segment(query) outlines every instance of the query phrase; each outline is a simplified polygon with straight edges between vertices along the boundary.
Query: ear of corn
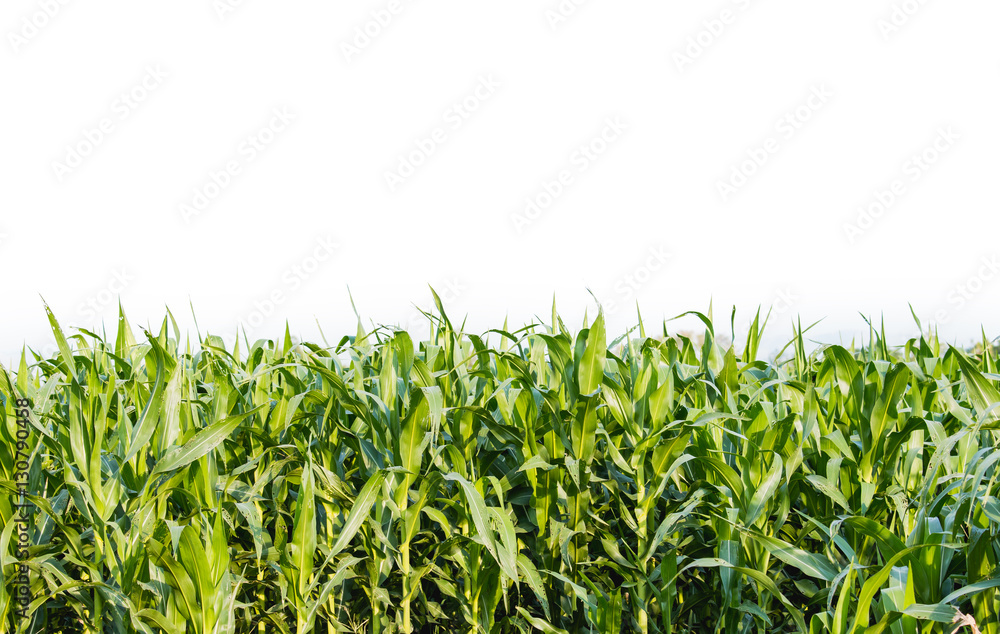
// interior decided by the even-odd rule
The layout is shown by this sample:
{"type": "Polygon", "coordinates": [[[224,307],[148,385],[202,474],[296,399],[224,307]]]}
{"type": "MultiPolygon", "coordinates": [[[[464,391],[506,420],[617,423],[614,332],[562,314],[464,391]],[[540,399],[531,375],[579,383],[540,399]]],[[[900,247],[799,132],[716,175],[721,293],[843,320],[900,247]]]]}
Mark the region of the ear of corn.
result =
{"type": "Polygon", "coordinates": [[[227,347],[214,335],[189,346],[169,318],[158,331],[135,337],[123,313],[113,341],[85,331],[68,337],[48,311],[59,352],[53,359],[24,354],[16,369],[0,369],[0,480],[7,495],[0,497],[1,631],[225,634],[273,632],[893,632],[1000,631],[1000,450],[1000,377],[990,339],[971,351],[943,346],[931,332],[892,348],[874,326],[866,347],[825,346],[807,353],[801,323],[777,362],[759,359],[762,322],[755,317],[741,351],[716,339],[711,314],[694,313],[707,327],[700,343],[683,336],[647,337],[640,317],[637,337],[608,341],[603,314],[573,334],[553,310],[551,323],[473,335],[456,328],[438,304],[425,340],[385,328],[359,332],[330,348],[283,338],[227,347]],[[19,467],[27,467],[26,500],[37,508],[27,530],[29,548],[18,558],[19,467]],[[21,617],[16,592],[26,577],[32,599],[21,617]],[[30,401],[29,421],[20,428],[17,398],[30,401]],[[18,446],[21,428],[31,437],[18,446]]]}

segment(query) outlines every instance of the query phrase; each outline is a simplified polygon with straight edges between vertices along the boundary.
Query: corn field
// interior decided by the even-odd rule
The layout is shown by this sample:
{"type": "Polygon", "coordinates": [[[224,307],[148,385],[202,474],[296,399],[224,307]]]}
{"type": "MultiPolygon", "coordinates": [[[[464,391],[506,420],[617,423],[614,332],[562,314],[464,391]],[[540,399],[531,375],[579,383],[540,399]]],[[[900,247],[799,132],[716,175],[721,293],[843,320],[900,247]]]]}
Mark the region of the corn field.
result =
{"type": "Polygon", "coordinates": [[[706,327],[701,342],[662,329],[648,336],[640,316],[635,329],[610,341],[601,314],[573,333],[556,314],[519,329],[499,328],[477,336],[453,325],[438,301],[424,337],[374,325],[330,345],[299,342],[290,336],[226,346],[217,335],[188,340],[169,313],[159,330],[134,333],[123,313],[114,333],[69,332],[47,313],[60,352],[47,359],[26,351],[16,368],[0,368],[2,632],[214,634],[372,632],[588,633],[777,632],[1000,632],[1000,470],[1000,374],[991,340],[968,350],[943,344],[932,331],[893,347],[875,326],[863,346],[824,345],[809,352],[801,325],[775,360],[760,358],[760,314],[735,348],[708,315],[693,313],[706,327]]]}

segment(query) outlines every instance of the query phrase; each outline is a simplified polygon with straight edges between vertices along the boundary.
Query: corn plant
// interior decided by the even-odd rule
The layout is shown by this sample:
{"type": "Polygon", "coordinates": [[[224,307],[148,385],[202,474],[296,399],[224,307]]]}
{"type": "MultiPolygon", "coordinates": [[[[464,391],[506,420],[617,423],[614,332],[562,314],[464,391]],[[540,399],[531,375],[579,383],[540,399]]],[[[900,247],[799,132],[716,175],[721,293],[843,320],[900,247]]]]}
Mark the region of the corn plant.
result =
{"type": "Polygon", "coordinates": [[[759,354],[766,320],[757,315],[739,348],[718,334],[711,314],[692,313],[706,328],[697,339],[667,329],[649,336],[640,315],[635,328],[610,341],[602,313],[572,332],[552,308],[551,319],[474,334],[452,323],[438,301],[424,337],[376,324],[331,343],[297,341],[287,327],[283,336],[226,345],[218,335],[186,337],[169,313],[158,330],[134,331],[122,310],[115,332],[67,331],[46,311],[59,352],[46,358],[26,348],[14,368],[0,367],[0,616],[0,632],[85,632],[201,634],[374,632],[588,633],[779,632],[837,633],[1000,632],[1000,382],[996,348],[986,336],[973,348],[948,346],[932,330],[894,347],[874,324],[862,344],[806,346],[805,328],[795,323],[788,346],[768,361],[759,354]]]}

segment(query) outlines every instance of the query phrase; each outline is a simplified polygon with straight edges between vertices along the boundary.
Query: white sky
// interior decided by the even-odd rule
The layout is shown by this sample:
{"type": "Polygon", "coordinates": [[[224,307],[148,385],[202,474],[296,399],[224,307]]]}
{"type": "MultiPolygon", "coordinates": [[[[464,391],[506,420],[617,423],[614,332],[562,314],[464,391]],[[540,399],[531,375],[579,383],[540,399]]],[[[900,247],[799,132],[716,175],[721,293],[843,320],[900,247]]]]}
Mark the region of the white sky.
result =
{"type": "Polygon", "coordinates": [[[597,308],[587,288],[606,305],[613,334],[632,324],[637,299],[650,330],[661,318],[714,305],[719,324],[777,302],[773,338],[783,341],[796,314],[825,342],[868,331],[859,313],[884,318],[897,341],[916,333],[907,303],[951,340],[966,342],[985,330],[1000,335],[996,193],[1000,113],[1000,4],[985,0],[957,2],[743,0],[706,2],[439,1],[293,2],[187,0],[165,3],[100,0],[4,0],[0,15],[0,262],[5,278],[0,324],[0,358],[6,363],[26,342],[43,350],[51,342],[40,294],[66,327],[115,323],[118,293],[133,324],[159,325],[167,305],[187,328],[193,301],[202,332],[231,333],[240,320],[256,325],[250,337],[280,335],[286,318],[299,336],[315,338],[317,319],[332,342],[356,329],[347,287],[366,322],[415,324],[412,305],[431,306],[428,282],[440,291],[450,315],[476,331],[549,315],[553,293],[568,324],[578,327],[584,310],[597,308]],[[858,226],[859,208],[881,204],[887,209],[858,226]],[[526,198],[547,207],[526,212],[526,198]],[[275,292],[274,308],[257,308],[275,292]]]}

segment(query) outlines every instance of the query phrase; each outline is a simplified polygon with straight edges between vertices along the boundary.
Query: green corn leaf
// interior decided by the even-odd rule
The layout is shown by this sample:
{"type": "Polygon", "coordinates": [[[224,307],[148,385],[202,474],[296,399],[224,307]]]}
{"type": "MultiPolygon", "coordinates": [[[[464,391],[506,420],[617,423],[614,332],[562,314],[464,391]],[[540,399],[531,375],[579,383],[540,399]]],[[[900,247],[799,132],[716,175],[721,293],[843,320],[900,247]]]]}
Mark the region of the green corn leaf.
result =
{"type": "Polygon", "coordinates": [[[291,544],[292,562],[297,574],[295,578],[296,582],[296,588],[302,595],[309,585],[313,571],[317,540],[315,491],[312,464],[311,458],[307,455],[306,463],[302,466],[302,473],[298,496],[296,503],[296,512],[293,528],[293,535],[291,544]]]}
{"type": "Polygon", "coordinates": [[[476,489],[469,481],[454,473],[444,475],[444,480],[457,481],[464,491],[468,507],[467,511],[471,517],[476,528],[477,533],[490,554],[497,562],[506,575],[512,580],[517,579],[516,566],[513,560],[517,553],[508,553],[502,558],[498,549],[490,522],[491,515],[483,498],[476,489]]]}
{"type": "Polygon", "coordinates": [[[1000,402],[1000,391],[976,369],[974,365],[960,352],[956,351],[956,357],[965,381],[970,400],[981,416],[986,414],[988,423],[995,423],[1000,420],[1000,410],[997,406],[1000,402]]]}
{"type": "Polygon", "coordinates": [[[368,515],[379,496],[382,485],[386,477],[386,473],[380,470],[373,474],[368,480],[355,500],[344,526],[341,531],[337,540],[331,549],[334,554],[341,552],[351,541],[368,515]]]}
{"type": "Polygon", "coordinates": [[[176,448],[166,454],[157,464],[152,475],[173,471],[181,468],[203,457],[214,449],[220,444],[244,421],[263,409],[264,404],[246,413],[221,420],[197,433],[184,445],[176,448]]]}
{"type": "Polygon", "coordinates": [[[580,361],[579,372],[579,386],[580,394],[587,395],[594,393],[601,385],[604,374],[606,350],[606,337],[603,312],[601,312],[589,330],[583,356],[580,361]]]}
{"type": "Polygon", "coordinates": [[[825,558],[821,556],[796,547],[782,540],[750,531],[749,535],[775,557],[799,570],[803,574],[826,581],[831,581],[839,574],[839,570],[825,558]]]}
{"type": "Polygon", "coordinates": [[[775,454],[773,457],[772,464],[760,485],[756,490],[751,498],[744,523],[747,526],[753,526],[771,500],[781,480],[783,469],[783,462],[780,456],[775,454]]]}

